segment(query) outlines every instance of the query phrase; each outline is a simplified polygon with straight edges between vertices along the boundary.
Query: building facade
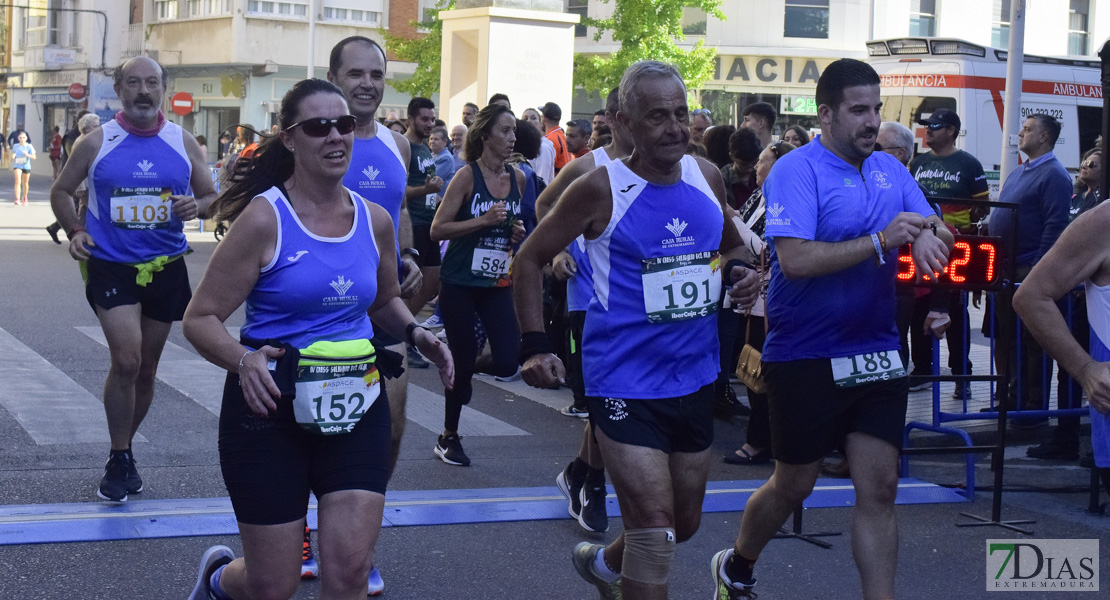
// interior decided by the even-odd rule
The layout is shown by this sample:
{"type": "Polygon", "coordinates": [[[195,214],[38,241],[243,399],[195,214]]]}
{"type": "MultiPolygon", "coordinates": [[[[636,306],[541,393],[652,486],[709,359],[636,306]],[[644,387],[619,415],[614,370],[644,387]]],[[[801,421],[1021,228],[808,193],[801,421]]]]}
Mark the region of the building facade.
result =
{"type": "MultiPolygon", "coordinates": [[[[143,54],[158,60],[167,70],[167,90],[163,107],[166,117],[193,133],[207,137],[210,162],[221,158],[220,134],[243,122],[262,132],[276,123],[281,98],[293,84],[309,75],[325,78],[330,50],[340,39],[359,34],[381,42],[380,28],[408,37],[418,33],[410,22],[435,2],[422,0],[29,0],[27,8],[10,9],[11,43],[6,128],[22,121],[37,145],[55,125],[67,130],[79,110],[88,109],[109,120],[121,106],[112,88],[112,72],[123,60],[143,54]]],[[[403,115],[409,99],[387,86],[379,116],[403,115]]],[[[414,64],[390,61],[389,79],[411,75],[414,64]]]]}
{"type": "MultiPolygon", "coordinates": [[[[723,0],[721,7],[725,21],[694,8],[686,8],[682,17],[687,46],[700,41],[718,51],[715,75],[698,90],[702,104],[712,110],[718,122],[739,123],[742,107],[759,100],[773,104],[780,112],[779,131],[796,123],[813,128],[816,124],[816,105],[813,97],[819,75],[830,62],[843,57],[866,59],[868,40],[923,36],[957,38],[981,45],[1007,48],[1011,0],[723,0]]],[[[1027,2],[1025,53],[1046,56],[1094,56],[1110,34],[1110,0],[1037,0],[1027,2]]],[[[594,30],[580,26],[576,32],[576,53],[607,54],[619,48],[607,36],[594,42],[594,30]]],[[[567,11],[600,19],[610,15],[614,5],[597,0],[567,0],[567,11]]],[[[602,106],[595,96],[579,92],[573,109],[577,116],[586,116],[602,106]]]]}

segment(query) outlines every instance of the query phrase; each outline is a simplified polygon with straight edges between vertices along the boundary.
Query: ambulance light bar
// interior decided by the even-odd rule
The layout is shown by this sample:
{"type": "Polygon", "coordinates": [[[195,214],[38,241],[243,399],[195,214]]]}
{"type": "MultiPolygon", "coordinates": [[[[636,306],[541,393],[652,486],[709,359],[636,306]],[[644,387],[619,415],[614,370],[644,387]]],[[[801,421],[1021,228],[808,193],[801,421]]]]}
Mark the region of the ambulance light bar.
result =
{"type": "Polygon", "coordinates": [[[899,39],[887,41],[887,44],[892,55],[921,54],[929,54],[929,49],[928,42],[923,39],[899,39]]]}
{"type": "Polygon", "coordinates": [[[889,56],[890,54],[884,42],[874,42],[865,44],[866,45],[869,56],[889,56]]]}
{"type": "Polygon", "coordinates": [[[961,54],[982,57],[986,55],[984,47],[960,41],[941,40],[931,42],[932,52],[935,55],[946,55],[961,54]]]}

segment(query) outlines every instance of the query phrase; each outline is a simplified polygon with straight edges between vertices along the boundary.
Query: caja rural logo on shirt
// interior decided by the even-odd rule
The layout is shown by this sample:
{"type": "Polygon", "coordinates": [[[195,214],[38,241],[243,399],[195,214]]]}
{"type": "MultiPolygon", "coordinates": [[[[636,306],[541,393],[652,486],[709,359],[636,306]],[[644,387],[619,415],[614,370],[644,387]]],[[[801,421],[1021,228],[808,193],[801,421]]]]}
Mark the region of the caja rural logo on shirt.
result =
{"type": "Polygon", "coordinates": [[[688,223],[676,217],[671,222],[663,225],[674,237],[662,239],[662,246],[664,249],[681,247],[693,245],[695,242],[694,236],[683,236],[682,234],[688,225],[688,223]]]}
{"type": "Polygon", "coordinates": [[[141,171],[134,171],[132,175],[136,178],[145,179],[153,179],[158,177],[158,172],[150,172],[154,165],[152,162],[145,159],[137,164],[137,166],[141,171]]]}
{"type": "Polygon", "coordinates": [[[784,212],[785,207],[777,202],[766,207],[766,212],[768,216],[766,219],[766,225],[789,226],[791,222],[790,217],[780,218],[780,215],[784,212]]]}
{"type": "Polygon", "coordinates": [[[348,291],[354,282],[343,275],[339,275],[336,280],[331,281],[329,285],[337,295],[333,296],[325,296],[322,300],[323,305],[328,307],[349,306],[357,304],[359,299],[357,295],[346,296],[348,291]]]}
{"type": "Polygon", "coordinates": [[[381,171],[372,165],[369,165],[360,172],[365,176],[365,179],[359,181],[359,189],[384,189],[385,185],[385,181],[379,181],[377,178],[381,171]]]}

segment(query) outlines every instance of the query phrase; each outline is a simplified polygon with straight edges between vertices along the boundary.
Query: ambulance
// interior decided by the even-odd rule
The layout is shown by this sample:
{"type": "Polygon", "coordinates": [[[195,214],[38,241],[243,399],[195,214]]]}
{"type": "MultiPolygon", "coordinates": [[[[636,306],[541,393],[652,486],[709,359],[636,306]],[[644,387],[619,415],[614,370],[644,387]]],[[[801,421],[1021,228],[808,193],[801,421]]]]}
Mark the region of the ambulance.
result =
{"type": "MultiPolygon", "coordinates": [[[[947,108],[958,114],[963,124],[955,145],[980,159],[991,185],[991,197],[997,200],[1001,157],[1007,51],[950,38],[900,38],[867,42],[868,60],[881,77],[883,121],[898,121],[914,131],[918,153],[927,151],[923,144],[925,128],[918,123],[939,108],[947,108]]],[[[1061,122],[1062,130],[1054,152],[1071,174],[1077,173],[1082,154],[1093,147],[1101,129],[1102,97],[1099,62],[1079,58],[1024,55],[1021,118],[1039,112],[1049,114],[1061,122]]]]}

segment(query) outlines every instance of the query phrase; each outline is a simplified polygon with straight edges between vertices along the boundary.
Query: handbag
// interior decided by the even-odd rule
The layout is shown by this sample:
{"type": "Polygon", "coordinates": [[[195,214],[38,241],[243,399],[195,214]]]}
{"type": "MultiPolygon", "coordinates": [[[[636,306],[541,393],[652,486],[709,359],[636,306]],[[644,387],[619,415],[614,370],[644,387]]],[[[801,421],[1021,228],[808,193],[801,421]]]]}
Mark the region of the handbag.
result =
{"type": "MultiPolygon", "coordinates": [[[[762,353],[750,344],[750,310],[749,312],[745,335],[745,344],[741,350],[735,373],[738,379],[753,392],[759,394],[765,394],[767,387],[762,372],[762,353]]],[[[763,280],[766,270],[766,257],[767,251],[765,247],[761,255],[760,283],[762,295],[763,280]]],[[[767,330],[767,323],[766,310],[764,310],[764,318],[765,334],[767,330]]]]}

